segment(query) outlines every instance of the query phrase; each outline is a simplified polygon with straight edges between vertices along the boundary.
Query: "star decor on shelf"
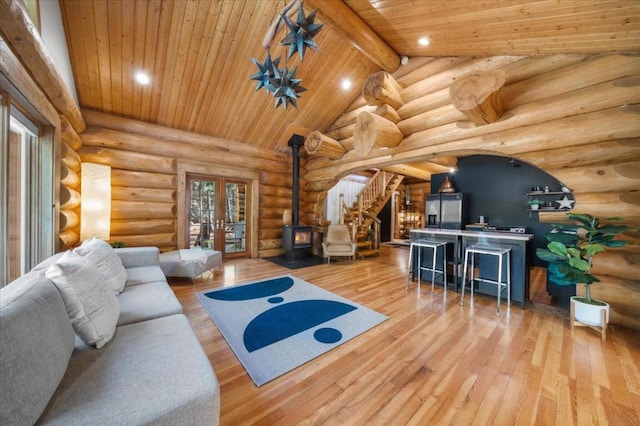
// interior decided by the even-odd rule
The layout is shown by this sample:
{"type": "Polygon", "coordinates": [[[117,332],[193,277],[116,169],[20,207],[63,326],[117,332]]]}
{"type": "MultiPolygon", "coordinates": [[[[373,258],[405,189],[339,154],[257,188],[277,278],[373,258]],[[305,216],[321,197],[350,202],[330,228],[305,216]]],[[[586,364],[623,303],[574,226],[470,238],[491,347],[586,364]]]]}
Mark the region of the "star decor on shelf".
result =
{"type": "Polygon", "coordinates": [[[289,34],[281,41],[281,45],[289,45],[290,47],[287,57],[290,58],[297,50],[301,61],[303,61],[305,51],[308,46],[315,51],[320,50],[313,38],[319,33],[323,25],[314,23],[316,15],[317,9],[315,9],[307,16],[305,16],[302,3],[300,2],[297,20],[296,22],[291,21],[286,15],[283,15],[283,19],[290,30],[289,34]]]}
{"type": "Polygon", "coordinates": [[[574,200],[570,200],[567,196],[564,196],[563,199],[559,200],[556,200],[557,203],[559,203],[559,209],[571,209],[574,202],[574,200]]]}
{"type": "Polygon", "coordinates": [[[297,99],[300,93],[308,90],[301,85],[302,79],[296,78],[297,66],[290,70],[287,66],[280,67],[280,57],[273,59],[271,57],[270,46],[283,21],[291,31],[281,42],[282,46],[290,45],[288,54],[285,60],[290,58],[297,50],[301,62],[303,61],[305,50],[309,47],[315,51],[320,50],[313,39],[319,32],[324,25],[315,23],[317,9],[312,11],[309,15],[305,17],[302,0],[292,0],[280,13],[276,21],[272,23],[263,41],[263,47],[268,53],[263,63],[252,57],[252,62],[258,67],[258,71],[249,78],[257,81],[256,91],[263,88],[276,99],[274,109],[281,105],[286,110],[289,104],[297,108],[297,99]],[[286,15],[297,2],[299,6],[298,15],[295,23],[286,15]]]}
{"type": "Polygon", "coordinates": [[[270,79],[270,85],[274,90],[273,95],[276,100],[274,108],[277,108],[281,103],[286,110],[288,104],[290,104],[297,108],[297,103],[298,93],[308,90],[300,85],[302,79],[296,79],[295,76],[297,70],[296,67],[289,71],[285,68],[280,69],[274,66],[274,77],[270,79]]]}
{"type": "Polygon", "coordinates": [[[254,58],[251,58],[254,64],[258,67],[259,71],[251,76],[250,79],[258,81],[255,91],[259,90],[264,87],[267,93],[273,92],[272,87],[270,85],[270,81],[274,76],[274,69],[277,69],[279,62],[281,58],[279,57],[275,60],[272,61],[271,57],[270,52],[267,52],[267,56],[263,64],[254,58]]]}

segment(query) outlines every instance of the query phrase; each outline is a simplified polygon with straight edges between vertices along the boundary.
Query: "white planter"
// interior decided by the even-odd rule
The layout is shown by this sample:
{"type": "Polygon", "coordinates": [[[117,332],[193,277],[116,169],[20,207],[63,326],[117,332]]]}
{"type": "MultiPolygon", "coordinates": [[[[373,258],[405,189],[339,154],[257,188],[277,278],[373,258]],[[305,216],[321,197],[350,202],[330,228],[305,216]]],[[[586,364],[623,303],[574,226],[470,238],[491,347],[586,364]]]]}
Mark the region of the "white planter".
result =
{"type": "Polygon", "coordinates": [[[609,323],[609,303],[598,301],[605,304],[602,306],[585,303],[580,301],[581,296],[571,296],[571,301],[574,305],[574,310],[575,320],[587,325],[594,326],[603,326],[602,321],[602,312],[605,312],[605,325],[609,323]]]}
{"type": "Polygon", "coordinates": [[[533,204],[530,206],[531,210],[537,210],[539,209],[539,205],[537,204],[533,204]]]}

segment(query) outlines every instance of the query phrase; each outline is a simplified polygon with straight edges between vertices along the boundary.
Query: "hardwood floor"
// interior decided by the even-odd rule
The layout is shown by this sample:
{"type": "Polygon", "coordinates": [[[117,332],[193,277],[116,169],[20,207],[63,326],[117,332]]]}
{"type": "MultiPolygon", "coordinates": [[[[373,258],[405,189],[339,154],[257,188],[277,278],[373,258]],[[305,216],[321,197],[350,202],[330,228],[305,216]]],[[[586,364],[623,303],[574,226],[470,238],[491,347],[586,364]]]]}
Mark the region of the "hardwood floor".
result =
{"type": "MultiPolygon", "coordinates": [[[[459,306],[459,293],[449,291],[445,301],[440,287],[432,295],[428,284],[418,293],[415,282],[406,293],[404,289],[408,249],[383,247],[381,257],[359,260],[350,265],[345,261],[294,270],[284,268],[262,259],[227,260],[214,274],[198,278],[194,286],[184,283],[172,286],[210,359],[221,386],[221,425],[257,424],[297,425],[301,424],[354,425],[366,424],[395,425],[452,424],[456,425],[583,424],[640,425],[640,332],[612,326],[604,343],[593,329],[577,328],[572,332],[568,321],[562,316],[512,305],[509,312],[504,304],[501,318],[495,315],[495,299],[476,295],[474,307],[465,296],[465,306],[459,306]],[[256,387],[195,297],[195,292],[288,273],[389,316],[389,320],[314,360],[260,387],[256,387]]],[[[545,298],[544,292],[532,290],[532,298],[545,298]]],[[[539,282],[541,273],[532,273],[532,280],[539,282]]]]}

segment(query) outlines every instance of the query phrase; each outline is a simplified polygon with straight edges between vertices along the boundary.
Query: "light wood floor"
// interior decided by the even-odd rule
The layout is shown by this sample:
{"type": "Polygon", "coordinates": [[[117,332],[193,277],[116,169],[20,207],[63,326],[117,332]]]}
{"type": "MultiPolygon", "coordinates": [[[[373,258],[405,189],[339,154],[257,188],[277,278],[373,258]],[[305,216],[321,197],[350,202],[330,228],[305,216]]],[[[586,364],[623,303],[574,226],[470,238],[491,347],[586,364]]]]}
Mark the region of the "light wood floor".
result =
{"type": "MultiPolygon", "coordinates": [[[[612,326],[604,343],[593,329],[577,328],[572,332],[568,321],[561,316],[513,305],[508,313],[504,304],[502,317],[496,317],[494,298],[476,297],[474,307],[459,305],[459,294],[449,290],[445,301],[440,287],[432,295],[428,284],[418,293],[414,282],[407,293],[404,289],[408,249],[384,247],[381,257],[355,261],[351,266],[346,261],[294,270],[283,268],[261,259],[227,260],[213,275],[198,278],[194,286],[182,282],[173,287],[198,337],[210,359],[221,386],[221,425],[255,424],[400,425],[408,424],[501,425],[525,424],[550,425],[591,424],[640,425],[640,332],[612,326]],[[196,292],[287,273],[291,274],[389,316],[389,320],[354,339],[261,387],[256,387],[195,297],[196,292]]],[[[531,297],[542,301],[546,296],[534,284],[531,297]]],[[[532,273],[533,281],[542,282],[544,273],[532,273]]]]}

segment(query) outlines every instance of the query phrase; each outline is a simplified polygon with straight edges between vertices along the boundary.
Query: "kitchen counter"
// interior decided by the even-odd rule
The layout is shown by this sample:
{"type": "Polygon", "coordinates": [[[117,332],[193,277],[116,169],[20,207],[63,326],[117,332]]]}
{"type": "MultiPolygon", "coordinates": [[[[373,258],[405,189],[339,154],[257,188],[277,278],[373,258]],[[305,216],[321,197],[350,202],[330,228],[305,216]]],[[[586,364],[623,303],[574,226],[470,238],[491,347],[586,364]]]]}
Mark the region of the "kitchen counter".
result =
{"type": "Polygon", "coordinates": [[[482,239],[502,239],[509,240],[528,241],[534,238],[533,234],[492,231],[475,231],[467,230],[445,229],[439,229],[423,228],[421,229],[412,229],[411,233],[439,235],[445,235],[465,237],[476,237],[482,239]]]}
{"type": "MultiPolygon", "coordinates": [[[[437,241],[447,242],[449,244],[448,251],[449,262],[453,264],[453,280],[455,291],[459,291],[464,253],[464,247],[479,243],[500,248],[509,248],[511,252],[511,300],[520,304],[523,310],[529,297],[529,241],[535,236],[531,234],[491,231],[479,231],[448,229],[440,229],[422,228],[410,230],[412,239],[418,239],[428,237],[437,241]]],[[[497,276],[497,260],[492,257],[485,256],[476,261],[483,278],[497,276]]],[[[474,282],[476,292],[497,297],[497,286],[481,282],[474,282]]],[[[431,262],[430,254],[425,251],[422,257],[422,263],[431,262]]]]}

